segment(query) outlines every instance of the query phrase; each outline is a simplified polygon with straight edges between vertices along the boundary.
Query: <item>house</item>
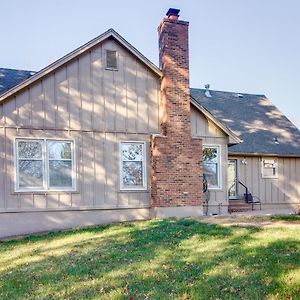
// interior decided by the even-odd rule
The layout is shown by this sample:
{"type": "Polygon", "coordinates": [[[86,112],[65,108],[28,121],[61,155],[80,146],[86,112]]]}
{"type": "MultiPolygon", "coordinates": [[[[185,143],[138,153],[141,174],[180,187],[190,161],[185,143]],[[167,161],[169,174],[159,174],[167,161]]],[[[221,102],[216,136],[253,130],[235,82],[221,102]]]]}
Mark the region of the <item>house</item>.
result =
{"type": "Polygon", "coordinates": [[[243,184],[255,199],[259,199],[263,209],[268,208],[287,209],[299,204],[300,174],[300,132],[265,96],[213,91],[206,89],[190,89],[189,77],[188,22],[179,20],[179,10],[170,9],[159,27],[160,65],[159,69],[116,32],[111,29],[38,72],[21,71],[0,69],[0,237],[26,233],[119,221],[147,219],[151,217],[190,216],[199,216],[204,214],[203,171],[208,183],[210,197],[207,208],[209,213],[228,213],[229,202],[245,194],[243,184]]]}

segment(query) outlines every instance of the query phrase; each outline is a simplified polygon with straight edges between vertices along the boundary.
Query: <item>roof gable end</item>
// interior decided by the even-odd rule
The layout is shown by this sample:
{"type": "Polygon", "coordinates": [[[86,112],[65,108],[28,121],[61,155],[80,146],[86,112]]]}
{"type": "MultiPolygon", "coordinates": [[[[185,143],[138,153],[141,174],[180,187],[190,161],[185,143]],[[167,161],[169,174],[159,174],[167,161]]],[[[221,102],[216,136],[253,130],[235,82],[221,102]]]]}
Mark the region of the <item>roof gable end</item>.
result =
{"type": "Polygon", "coordinates": [[[2,94],[0,94],[0,103],[6,99],[36,81],[70,61],[80,55],[92,48],[101,43],[105,40],[110,38],[114,39],[132,54],[136,57],[145,65],[154,72],[157,76],[161,77],[161,72],[159,68],[142,54],[119,34],[115,30],[111,28],[102,34],[78,48],[69,53],[36,73],[27,79],[9,89],[2,94]]]}
{"type": "Polygon", "coordinates": [[[191,88],[191,94],[197,103],[202,106],[214,116],[218,120],[228,128],[243,139],[243,143],[229,147],[229,154],[235,154],[267,155],[288,156],[300,157],[300,131],[266,96],[257,94],[238,93],[210,90],[211,97],[207,97],[205,89],[197,89],[191,88]]]}
{"type": "Polygon", "coordinates": [[[212,114],[203,106],[199,103],[191,96],[191,103],[209,120],[214,124],[222,131],[227,135],[229,136],[229,144],[233,145],[236,144],[242,143],[242,140],[229,128],[219,120],[212,114]]]}

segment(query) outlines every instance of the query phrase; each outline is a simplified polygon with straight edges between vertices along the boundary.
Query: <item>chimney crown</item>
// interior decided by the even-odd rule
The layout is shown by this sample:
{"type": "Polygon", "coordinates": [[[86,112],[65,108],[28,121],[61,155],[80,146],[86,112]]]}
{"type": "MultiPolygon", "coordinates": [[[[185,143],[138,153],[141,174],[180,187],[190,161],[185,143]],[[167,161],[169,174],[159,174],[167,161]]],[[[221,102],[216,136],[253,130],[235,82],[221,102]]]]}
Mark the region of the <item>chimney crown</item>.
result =
{"type": "Polygon", "coordinates": [[[166,14],[169,19],[178,20],[179,16],[180,9],[170,8],[169,9],[166,14]]]}

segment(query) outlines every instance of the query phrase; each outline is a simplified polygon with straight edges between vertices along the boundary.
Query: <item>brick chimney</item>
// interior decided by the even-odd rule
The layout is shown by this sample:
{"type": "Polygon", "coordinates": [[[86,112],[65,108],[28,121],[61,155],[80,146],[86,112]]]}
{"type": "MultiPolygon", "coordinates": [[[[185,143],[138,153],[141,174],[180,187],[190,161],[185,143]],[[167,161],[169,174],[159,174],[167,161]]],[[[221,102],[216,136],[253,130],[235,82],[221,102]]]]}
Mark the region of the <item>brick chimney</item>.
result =
{"type": "Polygon", "coordinates": [[[203,174],[201,161],[202,159],[202,141],[199,139],[191,139],[191,125],[189,73],[188,22],[179,20],[179,9],[169,9],[167,13],[167,17],[163,19],[158,29],[159,36],[160,66],[162,70],[161,95],[161,107],[162,113],[161,128],[162,134],[158,136],[153,136],[151,145],[152,155],[152,205],[157,216],[191,216],[203,214],[202,206],[203,202],[202,181],[203,174]]]}

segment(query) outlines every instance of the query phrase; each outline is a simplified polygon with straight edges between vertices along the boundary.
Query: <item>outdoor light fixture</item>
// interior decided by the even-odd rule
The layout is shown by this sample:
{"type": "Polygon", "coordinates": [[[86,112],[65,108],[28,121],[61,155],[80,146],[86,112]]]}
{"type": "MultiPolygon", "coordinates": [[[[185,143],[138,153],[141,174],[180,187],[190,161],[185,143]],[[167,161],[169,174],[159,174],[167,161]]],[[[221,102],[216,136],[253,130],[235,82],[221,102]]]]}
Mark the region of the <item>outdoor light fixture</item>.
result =
{"type": "Polygon", "coordinates": [[[279,143],[278,137],[274,137],[274,143],[278,145],[279,143]]]}
{"type": "Polygon", "coordinates": [[[244,158],[241,162],[243,165],[247,165],[247,160],[244,158]]]}

